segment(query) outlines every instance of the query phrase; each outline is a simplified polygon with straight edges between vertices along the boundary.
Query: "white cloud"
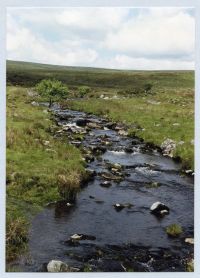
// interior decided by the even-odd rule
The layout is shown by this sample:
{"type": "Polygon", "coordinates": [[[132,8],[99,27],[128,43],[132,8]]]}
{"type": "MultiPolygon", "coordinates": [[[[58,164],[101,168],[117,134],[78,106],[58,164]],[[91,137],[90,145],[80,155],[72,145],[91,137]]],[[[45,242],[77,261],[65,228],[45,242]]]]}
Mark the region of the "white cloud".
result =
{"type": "Polygon", "coordinates": [[[177,61],[177,59],[169,60],[171,59],[160,59],[140,58],[133,58],[129,56],[123,55],[116,55],[109,63],[111,68],[118,68],[122,69],[127,68],[125,69],[145,70],[162,70],[163,68],[166,70],[172,70],[170,69],[178,70],[183,69],[188,70],[192,68],[194,68],[194,62],[192,61],[177,61]]]}
{"type": "Polygon", "coordinates": [[[81,48],[81,42],[79,41],[64,40],[56,42],[50,42],[44,39],[38,35],[35,35],[30,29],[20,26],[12,17],[8,23],[7,42],[7,49],[8,59],[28,61],[33,61],[42,63],[46,63],[64,65],[84,65],[85,63],[92,64],[94,63],[98,56],[97,52],[93,49],[89,48],[81,48]]]}
{"type": "Polygon", "coordinates": [[[194,41],[195,35],[194,18],[187,14],[180,9],[165,9],[167,10],[154,8],[149,13],[140,15],[138,18],[132,19],[126,23],[116,32],[109,32],[105,41],[105,46],[111,50],[128,53],[138,57],[166,56],[168,57],[193,55],[194,51],[194,41]]]}
{"type": "Polygon", "coordinates": [[[128,9],[118,8],[113,9],[111,8],[78,8],[76,9],[67,9],[57,15],[56,20],[57,18],[57,22],[63,25],[71,27],[76,27],[82,29],[93,30],[91,29],[100,30],[104,30],[108,29],[119,28],[120,25],[126,17],[128,13],[128,9]]]}
{"type": "Polygon", "coordinates": [[[132,69],[190,69],[194,68],[194,17],[189,14],[187,9],[177,8],[161,8],[141,9],[119,8],[78,8],[52,9],[48,8],[38,9],[34,8],[30,9],[12,9],[8,9],[7,26],[7,55],[8,59],[38,62],[44,63],[65,65],[82,66],[87,66],[132,69]]]}

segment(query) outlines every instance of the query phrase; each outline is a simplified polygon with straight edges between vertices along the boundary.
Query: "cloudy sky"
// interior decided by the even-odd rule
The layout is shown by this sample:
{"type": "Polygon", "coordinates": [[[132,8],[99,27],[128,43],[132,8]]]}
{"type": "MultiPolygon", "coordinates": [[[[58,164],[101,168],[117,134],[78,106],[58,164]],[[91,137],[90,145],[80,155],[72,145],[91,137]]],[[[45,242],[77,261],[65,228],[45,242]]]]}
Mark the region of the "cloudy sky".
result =
{"type": "Polygon", "coordinates": [[[138,69],[142,70],[161,69],[194,69],[194,47],[195,29],[194,10],[189,8],[90,8],[9,8],[7,11],[7,59],[14,60],[27,61],[52,64],[74,66],[82,66],[125,69],[138,69]]]}

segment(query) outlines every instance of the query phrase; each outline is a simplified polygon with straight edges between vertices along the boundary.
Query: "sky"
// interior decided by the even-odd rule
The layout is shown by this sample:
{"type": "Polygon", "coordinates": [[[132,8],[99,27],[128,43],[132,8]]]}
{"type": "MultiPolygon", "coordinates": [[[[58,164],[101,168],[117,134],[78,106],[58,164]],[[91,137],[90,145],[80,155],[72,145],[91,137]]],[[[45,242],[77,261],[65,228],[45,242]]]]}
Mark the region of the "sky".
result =
{"type": "Polygon", "coordinates": [[[80,8],[7,8],[7,59],[21,61],[26,61],[58,65],[96,67],[122,69],[145,70],[183,70],[194,69],[195,22],[194,11],[192,8],[123,8],[112,7],[100,8],[93,8],[84,7],[80,8]]]}

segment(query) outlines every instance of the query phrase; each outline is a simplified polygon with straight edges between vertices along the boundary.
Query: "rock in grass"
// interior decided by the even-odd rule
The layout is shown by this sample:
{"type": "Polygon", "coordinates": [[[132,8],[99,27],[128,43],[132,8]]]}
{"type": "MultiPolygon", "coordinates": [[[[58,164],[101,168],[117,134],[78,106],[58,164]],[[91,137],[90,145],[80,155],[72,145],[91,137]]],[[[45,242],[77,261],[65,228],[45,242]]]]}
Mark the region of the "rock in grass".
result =
{"type": "Polygon", "coordinates": [[[173,224],[169,225],[166,229],[166,232],[169,236],[174,237],[178,237],[183,231],[181,226],[177,224],[173,224]]]}
{"type": "Polygon", "coordinates": [[[50,272],[66,272],[70,271],[69,266],[61,261],[57,260],[52,260],[48,263],[47,267],[47,271],[50,272]]]}
{"type": "Polygon", "coordinates": [[[150,208],[151,213],[155,214],[157,216],[163,216],[167,214],[169,214],[169,207],[162,203],[158,201],[154,203],[153,203],[151,207],[150,208]]]}
{"type": "Polygon", "coordinates": [[[173,142],[173,140],[168,138],[169,139],[167,139],[161,144],[161,148],[163,153],[163,155],[173,157],[173,153],[176,148],[176,144],[174,140],[173,142]]]}

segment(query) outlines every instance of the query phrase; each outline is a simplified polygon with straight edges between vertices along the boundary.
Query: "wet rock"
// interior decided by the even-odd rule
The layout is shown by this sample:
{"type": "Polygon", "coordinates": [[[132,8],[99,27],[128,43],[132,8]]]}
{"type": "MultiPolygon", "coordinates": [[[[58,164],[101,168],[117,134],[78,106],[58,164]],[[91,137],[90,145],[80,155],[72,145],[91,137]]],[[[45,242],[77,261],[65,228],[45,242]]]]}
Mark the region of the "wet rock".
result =
{"type": "Polygon", "coordinates": [[[101,126],[94,122],[89,122],[88,124],[87,122],[87,127],[91,128],[92,129],[101,129],[101,126]]]}
{"type": "Polygon", "coordinates": [[[126,153],[133,153],[133,149],[129,147],[127,147],[124,149],[126,153]]]}
{"type": "Polygon", "coordinates": [[[88,121],[87,119],[81,118],[76,120],[76,125],[81,127],[85,127],[87,125],[88,121]]]}
{"type": "Polygon", "coordinates": [[[81,270],[79,268],[75,267],[69,267],[69,272],[79,272],[81,270]]]}
{"type": "Polygon", "coordinates": [[[100,173],[100,175],[104,178],[109,180],[120,181],[122,180],[122,177],[114,175],[110,173],[104,172],[100,173]]]}
{"type": "Polygon", "coordinates": [[[161,145],[161,147],[163,155],[164,155],[168,156],[173,157],[173,153],[176,148],[176,144],[174,140],[173,142],[173,140],[168,138],[168,139],[165,140],[161,145]]]}
{"type": "Polygon", "coordinates": [[[48,263],[47,267],[47,271],[50,272],[66,272],[70,271],[69,266],[61,261],[57,260],[52,260],[48,263]]]}
{"type": "Polygon", "coordinates": [[[112,183],[108,181],[103,181],[105,182],[100,183],[100,186],[108,188],[109,187],[113,184],[112,183]]]}
{"type": "Polygon", "coordinates": [[[118,203],[117,203],[113,205],[116,210],[119,211],[120,211],[126,207],[122,204],[118,203]]]}
{"type": "Polygon", "coordinates": [[[90,163],[94,161],[95,160],[94,156],[87,154],[87,156],[86,154],[84,158],[87,163],[90,163]]]}
{"type": "Polygon", "coordinates": [[[185,242],[193,245],[194,243],[194,238],[185,238],[185,242]]]}
{"type": "Polygon", "coordinates": [[[105,124],[105,128],[106,127],[110,129],[115,129],[116,125],[116,123],[110,122],[109,122],[105,124]]]}
{"type": "Polygon", "coordinates": [[[75,239],[75,241],[86,240],[96,240],[96,237],[91,235],[79,234],[75,234],[71,236],[70,235],[70,239],[74,241],[75,239]]]}
{"type": "Polygon", "coordinates": [[[117,203],[113,205],[114,207],[117,211],[121,211],[122,209],[127,208],[129,209],[133,207],[133,205],[129,203],[121,204],[122,203],[117,203]]]}
{"type": "Polygon", "coordinates": [[[150,208],[151,213],[157,216],[163,216],[167,214],[169,214],[169,207],[162,203],[158,201],[158,202],[153,203],[151,207],[150,208]]]}
{"type": "Polygon", "coordinates": [[[76,234],[75,234],[71,236],[70,239],[75,240],[81,240],[82,239],[82,235],[76,234]]]}
{"type": "Polygon", "coordinates": [[[101,154],[106,152],[106,147],[102,146],[98,146],[94,145],[95,146],[90,146],[90,150],[93,151],[91,152],[97,155],[101,154]]]}

